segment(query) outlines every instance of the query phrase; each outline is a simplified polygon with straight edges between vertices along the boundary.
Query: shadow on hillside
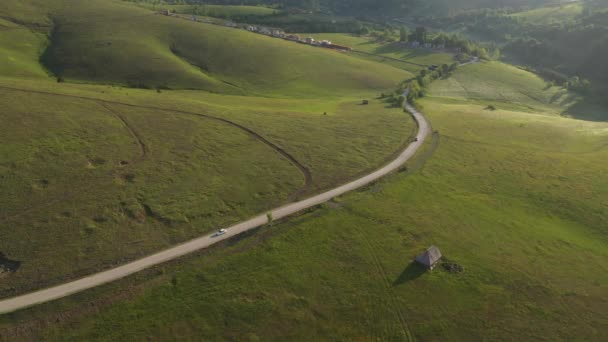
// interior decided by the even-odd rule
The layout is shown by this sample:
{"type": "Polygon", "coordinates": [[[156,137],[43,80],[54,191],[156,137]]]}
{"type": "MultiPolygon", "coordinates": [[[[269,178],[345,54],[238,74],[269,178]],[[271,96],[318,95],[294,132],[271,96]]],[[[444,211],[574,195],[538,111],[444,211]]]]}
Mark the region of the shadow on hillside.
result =
{"type": "Polygon", "coordinates": [[[604,121],[608,121],[608,103],[601,103],[599,100],[586,98],[580,101],[579,101],[570,107],[562,114],[576,119],[582,120],[599,122],[604,121]]]}
{"type": "Polygon", "coordinates": [[[418,278],[426,272],[426,269],[421,265],[415,262],[411,262],[402,272],[397,279],[393,282],[393,286],[397,286],[416,279],[418,278]]]}

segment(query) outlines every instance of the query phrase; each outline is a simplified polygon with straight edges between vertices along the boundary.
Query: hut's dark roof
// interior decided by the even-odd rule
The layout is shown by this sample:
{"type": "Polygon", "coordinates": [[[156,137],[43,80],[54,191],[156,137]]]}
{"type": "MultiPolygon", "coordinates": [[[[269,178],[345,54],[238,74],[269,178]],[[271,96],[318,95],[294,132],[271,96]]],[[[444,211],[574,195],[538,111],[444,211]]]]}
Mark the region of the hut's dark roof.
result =
{"type": "Polygon", "coordinates": [[[417,256],[415,260],[420,263],[428,267],[432,266],[436,263],[441,259],[442,255],[440,251],[437,247],[433,245],[433,246],[429,247],[425,252],[418,256],[417,256]]]}

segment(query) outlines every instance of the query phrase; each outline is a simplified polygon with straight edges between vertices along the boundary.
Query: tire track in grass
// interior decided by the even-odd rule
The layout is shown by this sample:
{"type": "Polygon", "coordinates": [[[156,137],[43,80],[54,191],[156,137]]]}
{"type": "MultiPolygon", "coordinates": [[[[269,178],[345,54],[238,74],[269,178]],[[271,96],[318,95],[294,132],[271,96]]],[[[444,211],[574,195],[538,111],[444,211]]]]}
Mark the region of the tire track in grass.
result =
{"type": "Polygon", "coordinates": [[[112,108],[106,103],[100,103],[101,107],[102,106],[110,112],[123,123],[123,124],[137,143],[139,150],[140,156],[134,161],[140,161],[144,159],[147,155],[149,151],[147,146],[139,134],[130,124],[122,114],[112,108]]]}
{"type": "MultiPolygon", "coordinates": [[[[148,152],[148,148],[141,138],[139,134],[135,131],[124,117],[118,112],[114,110],[105,103],[100,103],[100,105],[110,112],[118,119],[123,123],[126,128],[133,137],[137,143],[139,147],[140,152],[140,156],[136,158],[136,162],[143,160],[146,156],[148,152]]],[[[61,196],[50,200],[41,205],[29,207],[19,213],[1,218],[0,222],[4,222],[11,219],[15,219],[24,215],[40,210],[50,207],[55,204],[72,196],[74,194],[68,191],[62,194],[61,196]]]]}
{"type": "MultiPolygon", "coordinates": [[[[304,184],[289,197],[287,201],[291,202],[307,191],[312,185],[313,180],[310,170],[289,153],[279,146],[273,143],[255,131],[245,126],[227,119],[206,114],[166,108],[151,106],[145,106],[126,103],[115,101],[104,100],[92,97],[64,94],[4,86],[0,86],[0,89],[59,97],[74,98],[89,101],[93,101],[98,103],[118,117],[136,139],[140,145],[142,158],[148,153],[147,147],[141,138],[125,119],[120,114],[109,107],[109,105],[121,105],[133,108],[149,109],[166,112],[200,117],[221,122],[239,129],[243,131],[255,139],[270,147],[286,159],[300,171],[304,178],[304,184]]],[[[5,222],[19,217],[37,210],[51,206],[61,199],[46,202],[44,206],[31,207],[17,214],[0,218],[0,222],[5,222]]],[[[66,194],[62,199],[70,195],[66,194]]]]}
{"type": "MultiPolygon", "coordinates": [[[[394,313],[397,317],[402,335],[403,338],[408,341],[415,341],[408,324],[404,316],[399,307],[399,305],[392,291],[392,284],[382,264],[380,259],[375,252],[375,248],[369,240],[369,238],[357,230],[355,230],[361,240],[364,241],[367,251],[367,253],[376,271],[382,280],[383,286],[385,289],[385,293],[390,297],[387,301],[388,306],[394,313]]],[[[347,211],[366,220],[376,221],[372,218],[357,212],[354,209],[346,207],[347,211]]]]}
{"type": "Polygon", "coordinates": [[[366,244],[369,249],[369,254],[376,269],[378,273],[381,277],[385,288],[385,292],[390,296],[389,303],[391,308],[395,313],[397,317],[404,337],[408,341],[414,341],[414,339],[407,323],[392,292],[392,288],[391,283],[378,257],[374,251],[374,247],[369,241],[366,237],[362,237],[366,244]]]}
{"type": "Polygon", "coordinates": [[[51,287],[0,301],[0,313],[8,313],[28,307],[55,300],[121,279],[150,268],[182,257],[207,248],[245,233],[252,232],[272,222],[272,218],[279,220],[304,211],[329,201],[336,197],[372,184],[381,178],[399,170],[405,163],[413,157],[423,144],[430,131],[430,125],[423,115],[408,103],[404,103],[404,108],[416,122],[419,130],[415,140],[392,162],[365,176],[333,189],[301,201],[288,204],[271,210],[270,215],[262,213],[250,219],[225,228],[225,234],[220,236],[216,234],[210,234],[196,238],[181,244],[131,262],[75,280],[51,287]]]}
{"type": "Polygon", "coordinates": [[[301,171],[305,179],[305,183],[304,187],[309,187],[312,182],[312,176],[308,168],[301,163],[293,156],[286,151],[281,147],[271,142],[260,134],[249,128],[233,121],[223,118],[207,114],[187,111],[175,109],[151,106],[138,105],[116,101],[105,100],[97,98],[84,96],[56,93],[45,91],[27,89],[4,86],[0,86],[0,89],[6,89],[15,91],[61,97],[73,98],[94,101],[101,103],[121,105],[134,108],[149,109],[181,114],[192,115],[207,118],[212,120],[219,121],[237,128],[244,131],[251,136],[265,144],[273,149],[278,153],[288,160],[301,171]]]}

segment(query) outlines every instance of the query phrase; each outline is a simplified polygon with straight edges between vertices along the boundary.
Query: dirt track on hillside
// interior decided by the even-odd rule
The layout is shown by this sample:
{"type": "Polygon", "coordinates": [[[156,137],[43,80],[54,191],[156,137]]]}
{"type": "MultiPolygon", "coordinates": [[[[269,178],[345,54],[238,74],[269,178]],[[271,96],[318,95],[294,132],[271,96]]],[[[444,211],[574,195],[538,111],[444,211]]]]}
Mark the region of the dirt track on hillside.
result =
{"type": "Polygon", "coordinates": [[[265,213],[248,220],[226,228],[226,234],[219,236],[207,235],[140,259],[118,267],[94,274],[87,277],[42,290],[0,301],[0,314],[14,311],[38,304],[51,301],[123,278],[140,271],[200,250],[220,242],[269,223],[269,217],[275,220],[281,219],[331,200],[335,197],[370,184],[387,175],[400,169],[420,148],[431,131],[430,125],[423,116],[406,102],[403,108],[411,113],[418,126],[418,132],[413,142],[393,161],[376,171],[351,182],[305,200],[289,204],[279,208],[269,211],[270,216],[265,213]]]}
{"type": "MultiPolygon", "coordinates": [[[[105,100],[97,98],[49,92],[45,91],[33,90],[4,86],[0,86],[0,89],[51,96],[71,98],[97,102],[120,119],[137,141],[140,146],[143,160],[148,151],[147,147],[143,141],[126,119],[115,110],[110,107],[111,104],[125,106],[133,108],[149,109],[154,110],[200,117],[224,123],[243,131],[255,139],[270,147],[286,159],[299,170],[304,179],[304,184],[289,197],[290,201],[296,199],[300,195],[304,193],[312,187],[313,178],[310,170],[280,146],[276,145],[255,131],[245,126],[227,119],[206,114],[173,109],[153,106],[146,106],[114,101],[105,100]]],[[[41,206],[28,208],[19,213],[3,217],[0,217],[0,221],[7,221],[13,219],[56,203],[58,201],[52,200],[41,206]]]]}

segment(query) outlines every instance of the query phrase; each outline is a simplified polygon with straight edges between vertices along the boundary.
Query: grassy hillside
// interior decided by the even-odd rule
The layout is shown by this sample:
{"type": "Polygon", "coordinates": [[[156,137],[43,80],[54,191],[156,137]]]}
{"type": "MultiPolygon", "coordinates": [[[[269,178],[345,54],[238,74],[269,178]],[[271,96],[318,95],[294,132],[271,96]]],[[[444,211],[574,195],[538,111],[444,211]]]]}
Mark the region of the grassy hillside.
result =
{"type": "Polygon", "coordinates": [[[0,219],[0,252],[23,263],[17,272],[2,281],[0,289],[3,296],[40,287],[94,271],[169,246],[276,206],[298,196],[304,196],[346,181],[381,164],[403,145],[413,131],[413,122],[398,109],[386,108],[383,102],[372,100],[369,106],[359,106],[360,100],[349,98],[338,100],[284,100],[216,95],[194,91],[157,91],[20,80],[1,81],[0,93],[4,104],[0,175],[3,179],[1,204],[3,209],[0,219]],[[250,129],[256,136],[238,127],[250,129]]]}
{"type": "Polygon", "coordinates": [[[498,62],[486,62],[469,66],[466,73],[458,73],[452,77],[434,86],[433,91],[437,96],[455,98],[463,97],[486,101],[488,105],[497,102],[508,107],[519,107],[523,109],[538,111],[547,110],[555,113],[563,110],[565,105],[570,105],[580,98],[558,86],[550,86],[541,78],[531,73],[509,65],[498,62]]]}
{"type": "Polygon", "coordinates": [[[0,28],[0,58],[3,61],[0,65],[0,75],[19,78],[44,78],[49,77],[47,73],[37,60],[42,53],[46,44],[46,36],[41,33],[36,33],[31,31],[26,28],[11,23],[4,29],[0,28]]]}
{"type": "MultiPolygon", "coordinates": [[[[559,87],[550,87],[536,75],[493,61],[459,68],[451,78],[435,81],[419,103],[437,132],[407,168],[384,180],[284,222],[278,222],[198,254],[76,296],[0,317],[0,340],[139,340],[150,339],[311,340],[498,340],[601,340],[608,320],[608,238],[608,179],[608,123],[573,120],[564,116],[593,116],[580,98],[559,87]],[[448,261],[464,266],[464,273],[451,273],[441,267],[428,274],[412,263],[413,257],[431,244],[438,245],[448,261]]],[[[7,0],[0,2],[0,60],[0,112],[0,297],[5,297],[89,274],[217,229],[296,198],[318,192],[379,167],[406,144],[416,127],[409,116],[373,97],[412,75],[405,67],[265,37],[241,31],[157,15],[132,4],[110,0],[7,0]]],[[[318,36],[424,64],[439,64],[447,55],[394,50],[352,36],[318,36]]]]}
{"type": "Polygon", "coordinates": [[[294,165],[263,143],[239,129],[213,120],[171,112],[128,107],[86,100],[20,92],[0,89],[0,98],[4,104],[0,171],[2,196],[0,202],[3,209],[0,219],[1,251],[22,262],[23,266],[0,285],[4,296],[17,289],[37,288],[64,278],[90,272],[106,265],[150,252],[261,211],[284,201],[304,183],[304,177],[294,165]]]}
{"type": "Polygon", "coordinates": [[[582,3],[577,2],[573,3],[541,7],[527,11],[517,12],[512,15],[514,17],[519,18],[531,24],[538,25],[548,25],[571,20],[576,18],[582,15],[584,7],[582,3]]]}
{"type": "MultiPolygon", "coordinates": [[[[420,102],[438,134],[414,162],[409,163],[409,172],[399,173],[360,192],[337,198],[335,202],[295,219],[266,228],[254,234],[193,257],[82,295],[1,318],[0,333],[5,338],[44,338],[52,340],[101,340],[161,338],[248,339],[386,339],[457,340],[498,339],[601,340],[607,316],[608,262],[606,231],[608,216],[606,209],[608,181],[599,175],[607,173],[608,124],[572,120],[549,113],[545,102],[529,99],[527,110],[500,108],[491,112],[482,103],[496,100],[494,95],[441,96],[454,83],[436,80],[428,97],[420,102]],[[449,261],[464,266],[464,273],[451,273],[439,268],[427,274],[412,263],[412,257],[431,244],[437,245],[449,261]]],[[[507,76],[478,72],[487,66],[466,66],[457,71],[456,77],[466,79],[470,73],[491,85],[507,76]]],[[[503,90],[515,94],[520,87],[541,93],[543,88],[532,86],[526,77],[505,84],[503,90]]]]}
{"type": "MultiPolygon", "coordinates": [[[[86,2],[53,0],[39,5],[38,15],[47,16],[53,25],[49,30],[50,40],[41,61],[53,74],[67,81],[107,83],[149,88],[176,88],[201,89],[216,92],[238,94],[271,94],[297,96],[311,96],[331,93],[342,94],[373,89],[382,90],[390,88],[411,75],[406,72],[356,59],[325,49],[317,49],[234,29],[193,22],[173,17],[165,17],[124,2],[98,0],[86,2]]],[[[11,18],[27,17],[19,6],[0,8],[0,16],[11,18]]],[[[19,36],[13,30],[0,32],[8,40],[15,41],[19,36]]],[[[45,46],[32,38],[27,38],[31,49],[40,49],[45,46]]],[[[26,63],[33,64],[35,56],[27,50],[26,63]]],[[[17,51],[25,49],[18,46],[17,51]]]]}
{"type": "Polygon", "coordinates": [[[2,297],[70,279],[158,250],[240,220],[286,202],[340,184],[381,165],[406,143],[414,128],[412,120],[400,111],[374,99],[376,94],[411,76],[407,71],[354,58],[329,50],[314,48],[237,30],[166,17],[122,1],[11,0],[0,3],[0,58],[9,62],[0,64],[0,99],[3,104],[0,155],[0,207],[0,253],[22,264],[16,272],[2,275],[0,293],[2,297]],[[164,89],[124,88],[116,84],[164,89]],[[369,106],[360,106],[362,98],[371,100],[369,106]],[[193,88],[189,90],[172,90],[164,88],[193,88]]]}

